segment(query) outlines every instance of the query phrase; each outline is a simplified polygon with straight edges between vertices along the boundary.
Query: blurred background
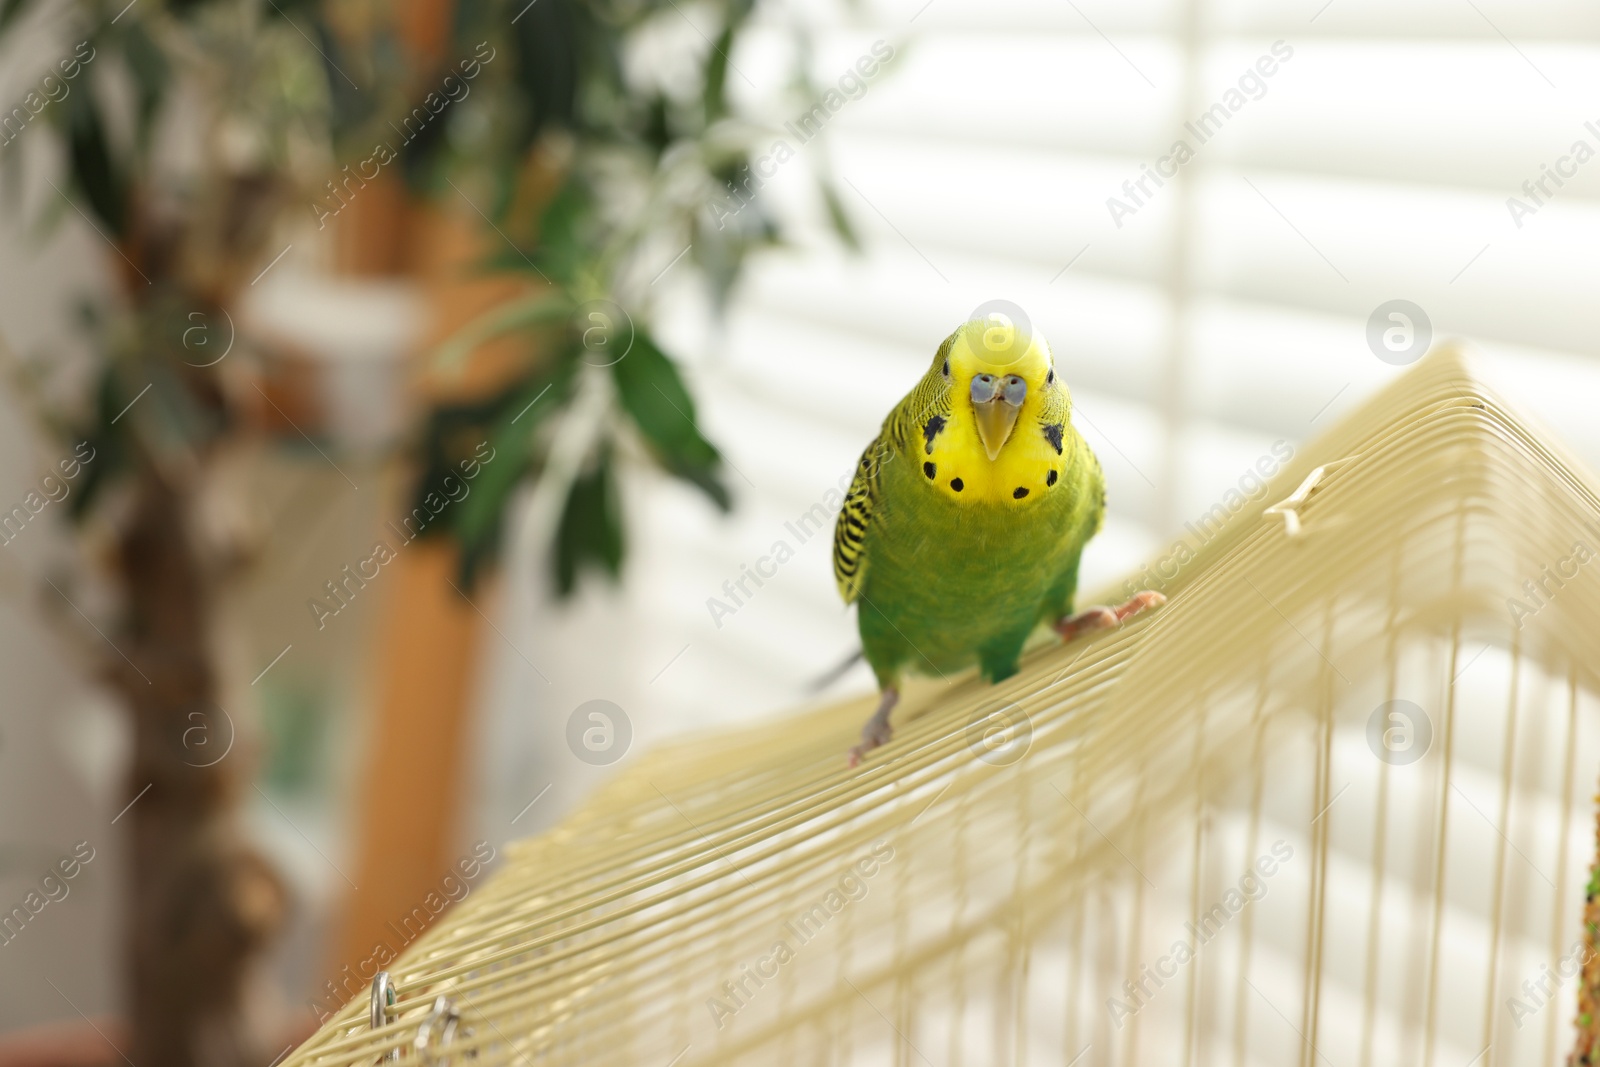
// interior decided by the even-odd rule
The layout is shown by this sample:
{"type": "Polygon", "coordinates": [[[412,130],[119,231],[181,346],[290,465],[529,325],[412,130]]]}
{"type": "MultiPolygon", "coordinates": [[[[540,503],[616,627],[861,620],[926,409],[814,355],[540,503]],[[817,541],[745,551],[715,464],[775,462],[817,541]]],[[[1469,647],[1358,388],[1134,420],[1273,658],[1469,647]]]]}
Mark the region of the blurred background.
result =
{"type": "MultiPolygon", "coordinates": [[[[0,9],[0,679],[0,1026],[5,1062],[271,1063],[484,876],[504,843],[549,828],[629,756],[663,738],[784,712],[855,648],[854,620],[836,598],[827,534],[859,453],[949,331],[987,300],[1013,300],[1050,341],[1108,479],[1109,519],[1085,558],[1085,590],[1152,584],[1296,450],[1444,337],[1467,340],[1491,382],[1598,468],[1600,372],[1592,330],[1600,210],[1600,11],[1573,2],[1309,0],[826,3],[336,2],[6,0],[0,9]]],[[[829,695],[871,688],[860,665],[830,684],[829,695]]]]}

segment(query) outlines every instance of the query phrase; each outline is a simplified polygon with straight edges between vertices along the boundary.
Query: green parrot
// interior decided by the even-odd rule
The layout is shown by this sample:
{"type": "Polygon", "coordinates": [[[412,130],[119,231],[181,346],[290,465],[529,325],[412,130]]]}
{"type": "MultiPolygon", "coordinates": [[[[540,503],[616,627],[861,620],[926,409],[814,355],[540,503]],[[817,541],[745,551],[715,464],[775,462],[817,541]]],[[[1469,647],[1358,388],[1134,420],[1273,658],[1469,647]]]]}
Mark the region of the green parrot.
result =
{"type": "Polygon", "coordinates": [[[833,561],[836,580],[845,603],[857,603],[862,650],[881,687],[880,703],[848,757],[851,765],[892,737],[890,718],[904,673],[946,674],[975,664],[991,683],[1015,674],[1024,643],[1039,624],[1050,624],[1066,641],[1088,631],[1113,627],[1137,612],[1165,602],[1161,594],[1146,590],[1119,607],[1094,607],[1073,615],[1081,552],[1102,524],[1105,507],[1104,479],[1098,459],[1070,421],[1071,399],[1043,339],[1006,319],[967,321],[941,344],[926,375],[888,415],[878,436],[863,454],[836,524],[833,561]]]}

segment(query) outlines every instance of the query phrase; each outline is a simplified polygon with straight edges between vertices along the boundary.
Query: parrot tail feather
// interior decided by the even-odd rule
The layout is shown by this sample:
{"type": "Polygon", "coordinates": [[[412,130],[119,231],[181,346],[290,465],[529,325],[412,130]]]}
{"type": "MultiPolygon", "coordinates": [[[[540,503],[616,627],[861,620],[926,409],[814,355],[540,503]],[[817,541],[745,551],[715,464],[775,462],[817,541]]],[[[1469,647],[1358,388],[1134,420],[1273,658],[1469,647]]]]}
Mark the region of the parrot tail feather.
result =
{"type": "Polygon", "coordinates": [[[858,662],[864,658],[864,649],[858,648],[853,651],[842,661],[805,685],[806,694],[817,694],[828,688],[858,662]]]}

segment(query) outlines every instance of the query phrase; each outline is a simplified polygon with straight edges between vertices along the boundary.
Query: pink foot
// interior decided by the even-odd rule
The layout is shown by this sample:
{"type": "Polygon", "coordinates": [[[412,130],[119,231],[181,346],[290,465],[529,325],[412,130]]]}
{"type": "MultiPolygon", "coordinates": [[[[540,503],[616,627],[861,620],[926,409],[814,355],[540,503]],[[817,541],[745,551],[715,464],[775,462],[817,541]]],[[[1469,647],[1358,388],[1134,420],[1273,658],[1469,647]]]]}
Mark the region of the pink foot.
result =
{"type": "Polygon", "coordinates": [[[1143,590],[1119,607],[1095,606],[1056,623],[1054,628],[1065,641],[1071,641],[1084,634],[1098,630],[1115,628],[1128,618],[1145,610],[1163,605],[1166,601],[1165,595],[1152,590],[1143,590]]]}
{"type": "Polygon", "coordinates": [[[888,742],[893,737],[893,728],[890,722],[890,715],[899,698],[898,690],[894,687],[887,687],[882,692],[878,709],[862,728],[860,743],[852,747],[848,755],[848,765],[853,768],[859,765],[866,753],[888,742]]]}

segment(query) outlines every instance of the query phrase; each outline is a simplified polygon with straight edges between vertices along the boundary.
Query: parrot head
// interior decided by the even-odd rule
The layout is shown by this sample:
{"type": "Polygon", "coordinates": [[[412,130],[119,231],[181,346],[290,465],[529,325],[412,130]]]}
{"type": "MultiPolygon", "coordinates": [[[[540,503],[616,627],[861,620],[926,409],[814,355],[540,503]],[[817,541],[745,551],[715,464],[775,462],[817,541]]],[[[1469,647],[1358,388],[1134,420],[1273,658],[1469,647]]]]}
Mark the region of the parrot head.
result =
{"type": "Polygon", "coordinates": [[[1054,384],[1053,362],[1043,338],[1022,329],[997,315],[990,321],[977,320],[966,323],[953,334],[940,369],[952,392],[953,408],[969,407],[980,444],[991,462],[996,460],[1014,432],[1024,407],[1036,407],[1044,391],[1054,384]]]}
{"type": "Polygon", "coordinates": [[[1037,333],[997,316],[964,323],[941,345],[928,375],[932,383],[947,394],[949,419],[936,419],[923,429],[927,439],[925,473],[939,490],[969,503],[985,498],[1020,503],[1057,484],[1050,471],[1059,472],[1062,423],[1070,404],[1064,385],[1058,378],[1047,342],[1037,333]]]}

